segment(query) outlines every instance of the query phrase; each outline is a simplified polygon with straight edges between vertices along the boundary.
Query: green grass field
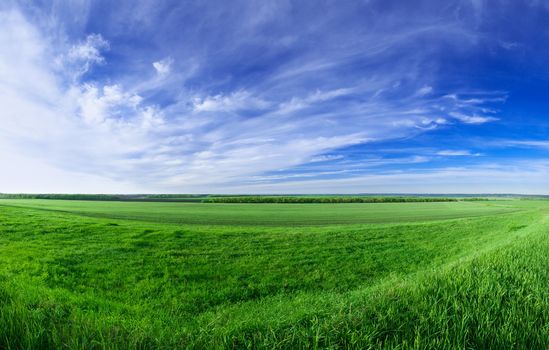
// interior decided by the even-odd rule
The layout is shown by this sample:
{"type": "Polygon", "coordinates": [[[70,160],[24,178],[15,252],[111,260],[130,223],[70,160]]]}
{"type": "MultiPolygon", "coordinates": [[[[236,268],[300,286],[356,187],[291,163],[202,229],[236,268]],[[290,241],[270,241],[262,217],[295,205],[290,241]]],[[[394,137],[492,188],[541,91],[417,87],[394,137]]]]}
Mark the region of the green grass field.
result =
{"type": "Polygon", "coordinates": [[[185,225],[272,226],[307,226],[382,223],[415,222],[480,216],[507,213],[527,208],[534,201],[507,201],[465,202],[419,203],[374,203],[310,204],[233,204],[201,203],[156,203],[81,201],[47,200],[0,200],[0,205],[7,205],[25,208],[32,208],[58,212],[72,213],[90,217],[144,221],[159,223],[169,223],[185,225]]]}
{"type": "Polygon", "coordinates": [[[373,349],[384,348],[418,349],[423,348],[497,349],[510,348],[545,349],[549,348],[549,201],[505,200],[478,202],[351,204],[236,204],[100,202],[50,200],[0,200],[0,348],[12,349],[93,348],[167,348],[287,348],[373,349]]]}

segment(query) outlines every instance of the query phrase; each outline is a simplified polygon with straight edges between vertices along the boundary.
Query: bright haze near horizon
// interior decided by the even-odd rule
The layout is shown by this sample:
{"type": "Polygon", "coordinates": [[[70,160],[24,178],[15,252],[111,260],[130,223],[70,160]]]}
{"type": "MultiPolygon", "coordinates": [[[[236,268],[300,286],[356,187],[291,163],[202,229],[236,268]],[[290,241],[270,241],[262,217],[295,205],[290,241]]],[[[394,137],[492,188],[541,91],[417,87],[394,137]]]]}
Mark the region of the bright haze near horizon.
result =
{"type": "Polygon", "coordinates": [[[473,0],[451,1],[94,1],[5,1],[0,6],[0,192],[161,193],[510,193],[549,194],[549,64],[549,4],[541,0],[493,1],[473,0]]]}

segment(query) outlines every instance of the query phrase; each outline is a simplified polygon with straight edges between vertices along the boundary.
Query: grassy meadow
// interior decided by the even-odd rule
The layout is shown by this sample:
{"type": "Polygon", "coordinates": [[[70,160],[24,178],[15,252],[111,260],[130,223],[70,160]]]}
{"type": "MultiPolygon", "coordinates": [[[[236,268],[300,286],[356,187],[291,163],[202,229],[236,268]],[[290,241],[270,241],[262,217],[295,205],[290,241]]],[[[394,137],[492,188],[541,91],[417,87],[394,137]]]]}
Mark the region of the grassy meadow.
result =
{"type": "Polygon", "coordinates": [[[0,349],[34,349],[235,348],[421,349],[426,348],[494,349],[513,348],[544,349],[549,348],[549,201],[513,200],[399,203],[289,204],[168,203],[0,199],[0,349]]]}

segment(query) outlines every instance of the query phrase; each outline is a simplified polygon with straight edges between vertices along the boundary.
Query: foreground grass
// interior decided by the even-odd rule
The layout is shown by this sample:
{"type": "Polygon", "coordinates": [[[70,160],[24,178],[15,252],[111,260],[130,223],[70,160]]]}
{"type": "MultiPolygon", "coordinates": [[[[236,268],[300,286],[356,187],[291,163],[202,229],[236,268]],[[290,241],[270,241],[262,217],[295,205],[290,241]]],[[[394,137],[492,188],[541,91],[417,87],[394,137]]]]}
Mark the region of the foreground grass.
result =
{"type": "Polygon", "coordinates": [[[0,208],[0,348],[248,348],[520,348],[547,348],[549,331],[548,252],[546,210],[541,202],[524,206],[520,212],[463,219],[392,225],[338,225],[315,227],[266,227],[190,226],[86,217],[63,212],[4,206],[0,208]]]}

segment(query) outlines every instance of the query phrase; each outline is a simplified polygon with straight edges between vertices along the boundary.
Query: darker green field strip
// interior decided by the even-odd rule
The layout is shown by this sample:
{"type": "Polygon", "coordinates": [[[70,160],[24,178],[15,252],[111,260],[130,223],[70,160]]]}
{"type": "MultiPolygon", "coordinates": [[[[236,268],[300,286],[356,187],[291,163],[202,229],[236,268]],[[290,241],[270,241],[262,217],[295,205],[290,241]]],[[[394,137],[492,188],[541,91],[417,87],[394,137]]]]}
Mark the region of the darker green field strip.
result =
{"type": "MultiPolygon", "coordinates": [[[[505,289],[506,271],[519,263],[523,275],[540,270],[541,259],[530,260],[535,264],[529,271],[520,252],[514,255],[515,261],[481,260],[495,252],[515,245],[525,248],[530,239],[544,238],[549,231],[544,204],[508,204],[514,212],[503,215],[491,211],[480,217],[463,217],[458,220],[441,220],[442,212],[433,221],[371,225],[283,226],[175,225],[168,219],[166,223],[98,218],[63,212],[64,202],[42,210],[44,204],[30,201],[27,208],[0,204],[0,348],[232,348],[389,347],[415,340],[415,328],[430,346],[448,346],[452,340],[478,349],[488,335],[469,336],[454,330],[456,322],[474,322],[484,326],[481,312],[493,315],[493,309],[476,312],[464,304],[462,292],[451,279],[462,281],[471,294],[486,297],[495,292],[490,285],[473,283],[496,279],[505,289]],[[459,334],[461,340],[450,339],[436,343],[429,329],[430,324],[442,334],[459,334]],[[488,274],[469,275],[469,264],[478,260],[488,274]],[[438,303],[446,304],[471,315],[444,314],[438,303]],[[491,275],[497,269],[503,269],[500,275],[491,275]],[[443,330],[444,320],[452,323],[443,330]]],[[[537,307],[547,306],[537,288],[527,301],[532,317],[541,317],[537,307]]],[[[447,210],[465,210],[467,206],[455,208],[456,203],[433,203],[447,210]]],[[[539,338],[521,338],[522,344],[539,344],[539,338]]],[[[540,283],[549,279],[535,272],[532,281],[540,283]]],[[[536,246],[536,255],[547,251],[547,244],[536,246]]],[[[433,214],[437,207],[413,207],[433,214]]],[[[500,325],[519,327],[502,319],[500,325]]],[[[109,203],[111,211],[125,209],[109,203]]],[[[91,208],[106,211],[108,206],[95,206],[91,208]]],[[[408,217],[401,213],[393,212],[393,217],[408,217]]],[[[310,211],[324,205],[310,204],[310,211]]],[[[390,212],[375,207],[388,217],[390,212]]]]}
{"type": "Polygon", "coordinates": [[[223,204],[201,203],[151,203],[47,200],[0,200],[0,205],[13,206],[72,213],[91,217],[178,224],[185,225],[267,226],[313,226],[355,224],[371,224],[428,221],[511,213],[515,211],[527,209],[521,201],[501,201],[497,205],[487,202],[414,203],[381,203],[311,204],[223,204]]]}

